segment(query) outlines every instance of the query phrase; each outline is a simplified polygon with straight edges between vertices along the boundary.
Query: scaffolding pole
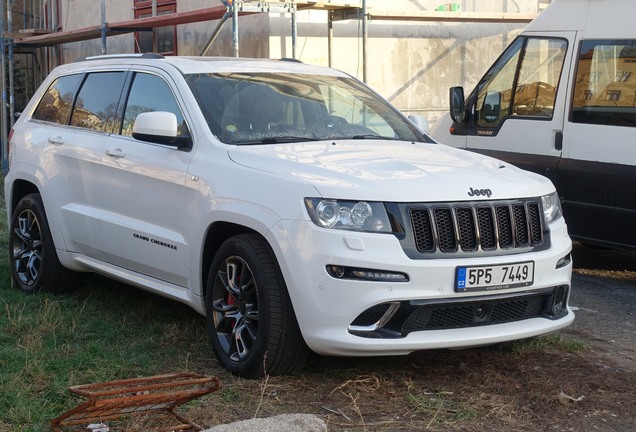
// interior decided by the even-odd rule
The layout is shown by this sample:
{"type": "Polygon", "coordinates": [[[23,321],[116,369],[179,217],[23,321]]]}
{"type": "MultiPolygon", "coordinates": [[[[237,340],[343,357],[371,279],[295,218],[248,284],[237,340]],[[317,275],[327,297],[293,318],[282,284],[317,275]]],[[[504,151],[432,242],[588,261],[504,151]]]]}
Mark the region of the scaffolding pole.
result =
{"type": "MultiPolygon", "coordinates": [[[[9,97],[9,121],[8,128],[12,128],[14,123],[15,117],[15,105],[14,82],[14,59],[13,44],[11,40],[8,46],[8,75],[9,97]]],[[[12,10],[12,6],[13,0],[8,0],[7,5],[7,27],[11,32],[13,29],[12,10]]]]}
{"type": "Polygon", "coordinates": [[[6,5],[4,1],[0,0],[0,33],[1,49],[0,58],[2,81],[2,102],[1,113],[2,117],[1,122],[1,138],[0,136],[2,147],[2,169],[3,173],[6,173],[8,169],[8,162],[7,158],[8,154],[7,137],[8,136],[7,121],[6,89],[7,88],[6,81],[6,58],[5,54],[6,42],[4,36],[6,29],[5,23],[6,15],[6,5]]]}
{"type": "Polygon", "coordinates": [[[101,54],[103,55],[107,54],[107,39],[106,34],[107,30],[106,11],[106,0],[102,0],[101,5],[101,20],[102,24],[101,33],[101,54]]]}

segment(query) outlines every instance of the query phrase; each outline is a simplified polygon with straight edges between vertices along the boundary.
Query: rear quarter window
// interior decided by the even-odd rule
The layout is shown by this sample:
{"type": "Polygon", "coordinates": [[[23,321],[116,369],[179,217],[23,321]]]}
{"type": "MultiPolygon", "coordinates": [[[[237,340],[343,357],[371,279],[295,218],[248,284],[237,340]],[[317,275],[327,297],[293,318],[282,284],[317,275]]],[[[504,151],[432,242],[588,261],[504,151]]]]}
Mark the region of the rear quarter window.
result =
{"type": "Polygon", "coordinates": [[[83,74],[75,74],[60,77],[54,80],[39,103],[34,112],[32,118],[39,120],[62,124],[67,124],[75,93],[81,82],[83,74]]]}

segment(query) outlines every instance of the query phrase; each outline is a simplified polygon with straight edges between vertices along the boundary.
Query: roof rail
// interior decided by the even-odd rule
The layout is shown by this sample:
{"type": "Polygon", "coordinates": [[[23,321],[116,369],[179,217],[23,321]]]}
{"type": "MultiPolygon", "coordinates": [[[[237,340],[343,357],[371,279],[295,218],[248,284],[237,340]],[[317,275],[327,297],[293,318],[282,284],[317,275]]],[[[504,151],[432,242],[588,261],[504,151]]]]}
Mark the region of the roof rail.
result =
{"type": "Polygon", "coordinates": [[[155,53],[150,53],[135,53],[117,54],[113,54],[93,56],[86,57],[84,60],[94,60],[107,59],[128,58],[135,58],[158,59],[162,59],[166,58],[163,55],[155,53]]]}
{"type": "Polygon", "coordinates": [[[287,58],[281,58],[280,61],[285,61],[289,62],[302,63],[302,61],[294,58],[290,58],[286,57],[287,58]]]}

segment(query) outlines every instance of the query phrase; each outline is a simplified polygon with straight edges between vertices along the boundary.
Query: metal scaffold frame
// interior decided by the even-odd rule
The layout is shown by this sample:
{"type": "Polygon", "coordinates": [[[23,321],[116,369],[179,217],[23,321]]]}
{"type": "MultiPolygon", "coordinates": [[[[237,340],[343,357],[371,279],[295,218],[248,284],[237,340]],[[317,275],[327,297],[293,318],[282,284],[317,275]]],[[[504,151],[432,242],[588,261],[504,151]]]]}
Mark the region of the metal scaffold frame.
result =
{"type": "MultiPolygon", "coordinates": [[[[154,16],[119,22],[107,22],[106,17],[106,1],[102,0],[100,25],[65,31],[56,31],[58,23],[50,23],[52,29],[47,29],[49,24],[40,19],[39,28],[27,29],[25,20],[25,28],[17,33],[13,31],[11,5],[18,0],[0,0],[0,66],[2,70],[2,126],[0,139],[2,144],[1,158],[3,173],[7,170],[8,145],[7,140],[9,128],[13,126],[15,115],[14,105],[13,58],[15,52],[35,54],[40,48],[54,48],[64,44],[101,38],[102,54],[107,54],[107,38],[110,36],[149,30],[160,27],[219,20],[208,41],[199,53],[204,56],[228,19],[232,17],[232,50],[235,57],[240,56],[239,35],[239,16],[263,13],[283,13],[291,15],[292,58],[297,58],[296,48],[298,33],[297,12],[310,9],[328,11],[327,35],[328,41],[328,65],[333,65],[333,22],[345,20],[362,20],[362,80],[367,81],[368,22],[372,20],[450,22],[529,23],[537,14],[505,13],[446,12],[433,11],[417,12],[368,10],[366,0],[219,0],[222,5],[200,9],[156,16],[156,0],[152,0],[154,16]]],[[[43,77],[49,70],[43,70],[43,77]]],[[[37,0],[28,0],[32,4],[37,0]]],[[[57,16],[54,10],[51,16],[57,16]]]]}

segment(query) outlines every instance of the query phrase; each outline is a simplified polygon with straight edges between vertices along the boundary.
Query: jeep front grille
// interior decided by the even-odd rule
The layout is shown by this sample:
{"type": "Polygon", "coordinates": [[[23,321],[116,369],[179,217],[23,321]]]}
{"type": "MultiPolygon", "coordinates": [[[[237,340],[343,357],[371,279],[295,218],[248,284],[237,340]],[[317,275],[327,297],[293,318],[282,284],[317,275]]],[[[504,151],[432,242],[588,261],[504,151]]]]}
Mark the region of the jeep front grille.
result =
{"type": "Polygon", "coordinates": [[[544,234],[541,208],[538,200],[526,200],[524,201],[505,201],[458,203],[421,204],[411,205],[409,213],[415,248],[419,254],[489,251],[505,250],[540,246],[544,241],[544,234]]]}

